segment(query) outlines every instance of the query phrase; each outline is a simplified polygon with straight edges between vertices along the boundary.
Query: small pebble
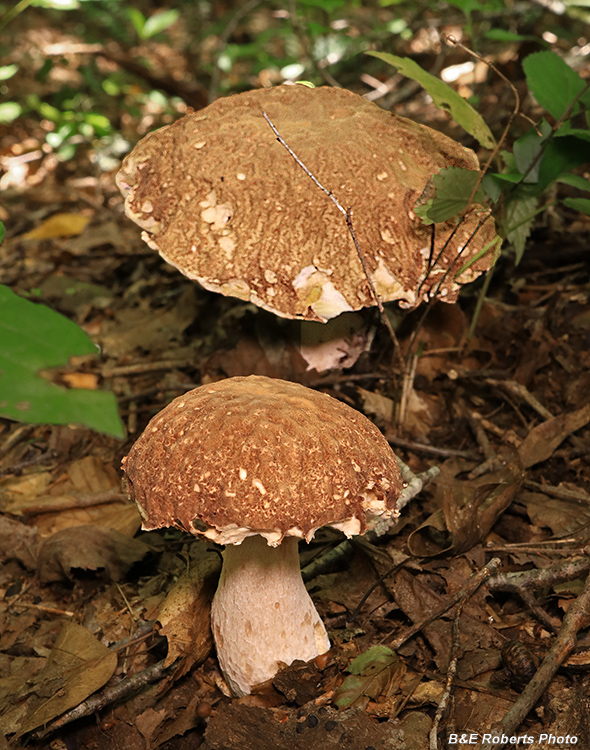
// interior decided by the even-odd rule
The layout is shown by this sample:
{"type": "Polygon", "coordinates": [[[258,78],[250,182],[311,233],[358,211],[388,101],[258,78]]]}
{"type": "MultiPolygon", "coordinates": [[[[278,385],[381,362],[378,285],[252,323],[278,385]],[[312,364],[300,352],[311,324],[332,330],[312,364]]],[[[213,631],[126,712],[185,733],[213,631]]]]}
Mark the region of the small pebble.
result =
{"type": "Polygon", "coordinates": [[[307,726],[311,728],[315,728],[318,725],[319,721],[317,717],[313,714],[309,714],[306,719],[307,726]]]}
{"type": "Polygon", "coordinates": [[[324,727],[327,732],[331,731],[337,727],[337,722],[333,720],[330,720],[326,722],[325,727],[324,727]]]}

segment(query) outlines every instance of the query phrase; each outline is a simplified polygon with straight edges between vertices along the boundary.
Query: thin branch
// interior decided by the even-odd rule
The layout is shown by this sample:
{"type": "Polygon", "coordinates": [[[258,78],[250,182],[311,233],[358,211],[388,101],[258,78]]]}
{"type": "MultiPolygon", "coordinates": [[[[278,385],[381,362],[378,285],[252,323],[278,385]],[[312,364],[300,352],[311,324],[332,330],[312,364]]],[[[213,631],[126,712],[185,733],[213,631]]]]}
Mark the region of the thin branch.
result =
{"type": "Polygon", "coordinates": [[[590,625],[590,574],[586,580],[584,590],[568,608],[565,614],[561,628],[555,641],[536,673],[508,712],[492,732],[492,740],[482,746],[482,750],[499,750],[506,745],[500,741],[502,736],[511,736],[518,728],[543,694],[559,668],[573,651],[576,645],[577,633],[590,625]]]}
{"type": "Polygon", "coordinates": [[[58,729],[80,718],[88,716],[97,712],[109,705],[121,700],[126,699],[153,683],[172,673],[178,664],[179,659],[166,667],[164,659],[147,668],[124,678],[114,685],[108,686],[100,692],[94,694],[78,705],[60,716],[40,729],[32,733],[31,738],[37,740],[58,729]]]}
{"type": "Polygon", "coordinates": [[[438,746],[437,736],[439,726],[450,697],[461,650],[459,625],[462,613],[466,603],[486,580],[496,572],[500,564],[500,558],[493,558],[489,563],[476,573],[462,590],[455,614],[452,626],[452,639],[451,656],[447,672],[447,677],[444,691],[438,706],[432,725],[430,733],[430,750],[437,750],[438,746]]]}
{"type": "Polygon", "coordinates": [[[380,297],[375,287],[353,225],[352,218],[352,209],[343,207],[331,190],[327,189],[314,175],[282,137],[267,113],[263,110],[262,114],[275,135],[278,142],[284,147],[317,187],[327,195],[345,218],[346,224],[371,292],[374,301],[379,310],[381,319],[388,331],[398,356],[402,360],[397,336],[385,311],[380,297]]]}

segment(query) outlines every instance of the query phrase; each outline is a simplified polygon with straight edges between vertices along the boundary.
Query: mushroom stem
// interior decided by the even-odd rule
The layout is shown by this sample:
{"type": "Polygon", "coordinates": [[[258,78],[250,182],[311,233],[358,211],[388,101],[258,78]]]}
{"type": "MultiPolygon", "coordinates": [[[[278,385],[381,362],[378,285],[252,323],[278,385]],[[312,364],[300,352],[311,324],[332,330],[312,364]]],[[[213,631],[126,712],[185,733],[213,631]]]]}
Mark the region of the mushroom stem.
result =
{"type": "Polygon", "coordinates": [[[288,665],[297,659],[307,662],[331,648],[327,633],[301,578],[297,537],[286,537],[280,546],[270,547],[260,535],[247,537],[241,545],[228,545],[225,550],[223,567],[217,591],[212,604],[212,628],[219,661],[223,674],[233,693],[239,697],[250,693],[252,687],[273,677],[279,669],[279,661],[288,665]]]}

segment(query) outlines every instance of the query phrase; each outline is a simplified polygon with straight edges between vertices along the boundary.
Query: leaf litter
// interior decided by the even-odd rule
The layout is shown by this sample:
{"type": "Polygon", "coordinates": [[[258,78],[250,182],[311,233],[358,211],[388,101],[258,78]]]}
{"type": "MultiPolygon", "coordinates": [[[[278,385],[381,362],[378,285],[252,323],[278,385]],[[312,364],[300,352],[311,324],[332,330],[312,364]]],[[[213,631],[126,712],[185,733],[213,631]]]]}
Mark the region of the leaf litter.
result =
{"type": "MultiPolygon", "coordinates": [[[[424,748],[442,695],[453,650],[453,607],[429,622],[495,554],[502,559],[502,572],[465,601],[459,624],[460,655],[447,724],[464,731],[490,727],[520,699],[514,687],[495,684],[504,645],[516,638],[543,660],[587,576],[590,477],[588,472],[590,359],[588,282],[582,268],[561,259],[563,236],[574,255],[587,247],[588,227],[582,225],[579,235],[538,231],[517,269],[506,263],[503,280],[488,292],[473,337],[466,336],[473,307],[468,295],[456,306],[435,305],[415,336],[402,335],[402,346],[417,359],[406,424],[393,428],[399,372],[392,378],[386,337],[381,333],[352,370],[323,375],[308,371],[286,340],[284,328],[251,306],[204,292],[159,261],[125,219],[110,175],[82,194],[75,180],[89,171],[83,163],[78,176],[50,175],[44,184],[31,179],[19,201],[20,228],[2,244],[3,281],[23,295],[40,290],[40,299],[77,322],[102,349],[100,358],[84,358],[59,370],[67,383],[92,382],[115,392],[129,438],[124,442],[81,428],[0,423],[0,727],[10,741],[45,748],[48,737],[79,747],[182,747],[185,740],[203,748],[341,748],[344,735],[364,747],[424,748]],[[323,661],[289,666],[253,695],[236,701],[228,697],[211,648],[208,610],[219,564],[219,553],[176,530],[140,533],[138,512],[127,502],[117,466],[150,417],[176,396],[201,383],[253,372],[292,379],[323,389],[372,415],[406,463],[417,473],[438,463],[442,478],[406,507],[398,529],[374,543],[359,540],[340,568],[309,583],[334,645],[323,661]],[[76,722],[76,708],[86,705],[91,719],[76,722]],[[410,639],[393,648],[414,625],[420,628],[410,639]],[[364,593],[376,587],[351,622],[364,593]]],[[[526,731],[576,732],[588,690],[588,665],[567,666],[546,687],[543,706],[528,713],[526,731]]],[[[304,564],[341,541],[322,534],[301,552],[304,564]]],[[[408,315],[401,332],[417,327],[419,313],[408,315]]],[[[16,215],[16,202],[9,196],[5,210],[16,215]]],[[[578,645],[590,646],[582,627],[578,645]]]]}

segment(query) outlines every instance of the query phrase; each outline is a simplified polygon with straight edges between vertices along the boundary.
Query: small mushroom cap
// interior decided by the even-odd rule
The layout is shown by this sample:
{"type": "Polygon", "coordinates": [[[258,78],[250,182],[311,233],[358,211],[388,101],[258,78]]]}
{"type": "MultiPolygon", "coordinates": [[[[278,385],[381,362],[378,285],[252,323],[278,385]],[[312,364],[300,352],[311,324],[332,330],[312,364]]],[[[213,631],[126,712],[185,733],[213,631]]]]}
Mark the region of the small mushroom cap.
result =
{"type": "Polygon", "coordinates": [[[144,229],[144,239],[170,263],[209,290],[247,300],[282,317],[324,321],[346,312],[375,304],[344,217],[277,140],[263,114],[267,114],[285,141],[313,174],[346,207],[351,207],[354,227],[375,286],[383,301],[399,300],[403,306],[413,306],[433,294],[446,301],[455,301],[461,284],[471,281],[493,264],[493,252],[470,262],[497,236],[488,210],[474,204],[458,226],[448,221],[437,225],[433,244],[431,226],[425,226],[413,211],[432,176],[445,166],[480,170],[475,154],[439,132],[383,110],[350,91],[328,87],[280,86],[226,97],[145,137],[126,158],[116,180],[125,197],[125,213],[144,229]]]}
{"type": "Polygon", "coordinates": [[[138,504],[145,530],[175,526],[195,534],[201,534],[221,544],[242,542],[245,537],[260,533],[274,547],[287,535],[311,539],[318,528],[329,524],[349,535],[363,533],[373,518],[396,516],[396,499],[403,487],[397,459],[380,431],[361,413],[327,395],[290,382],[257,376],[231,378],[195,389],[174,400],[152,419],[123,462],[131,498],[138,504]]]}

